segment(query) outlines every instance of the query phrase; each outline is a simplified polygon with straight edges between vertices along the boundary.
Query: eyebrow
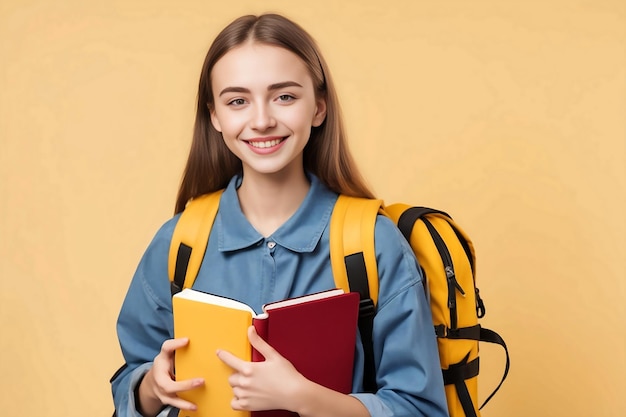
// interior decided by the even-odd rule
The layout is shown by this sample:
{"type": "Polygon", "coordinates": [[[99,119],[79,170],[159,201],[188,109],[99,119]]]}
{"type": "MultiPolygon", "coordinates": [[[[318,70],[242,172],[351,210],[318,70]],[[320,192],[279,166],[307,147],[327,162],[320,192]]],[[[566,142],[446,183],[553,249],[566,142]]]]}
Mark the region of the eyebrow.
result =
{"type": "MultiPolygon", "coordinates": [[[[296,82],[292,81],[286,81],[269,85],[267,89],[268,91],[272,91],[288,87],[298,87],[302,88],[302,85],[296,82]]],[[[222,96],[224,94],[233,92],[236,93],[250,93],[249,89],[242,87],[226,87],[220,92],[219,96],[222,96]]]]}

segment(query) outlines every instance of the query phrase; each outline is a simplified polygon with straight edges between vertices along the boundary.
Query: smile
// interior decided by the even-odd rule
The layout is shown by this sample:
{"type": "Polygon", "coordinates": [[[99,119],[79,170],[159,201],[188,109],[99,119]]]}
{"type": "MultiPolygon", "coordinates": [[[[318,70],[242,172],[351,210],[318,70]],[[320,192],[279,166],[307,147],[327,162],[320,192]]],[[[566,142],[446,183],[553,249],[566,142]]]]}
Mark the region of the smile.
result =
{"type": "Polygon", "coordinates": [[[270,148],[276,146],[285,140],[285,138],[271,138],[273,139],[263,140],[257,140],[247,141],[248,144],[255,148],[263,149],[268,148],[270,148]]]}

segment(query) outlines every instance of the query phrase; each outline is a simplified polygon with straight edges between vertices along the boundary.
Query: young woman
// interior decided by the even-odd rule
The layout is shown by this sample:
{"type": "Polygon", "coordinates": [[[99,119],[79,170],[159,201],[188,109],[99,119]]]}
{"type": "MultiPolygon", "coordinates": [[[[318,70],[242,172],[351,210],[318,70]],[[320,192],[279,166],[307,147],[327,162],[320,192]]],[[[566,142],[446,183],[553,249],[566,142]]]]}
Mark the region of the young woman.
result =
{"type": "MultiPolygon", "coordinates": [[[[310,36],[300,27],[282,16],[270,15],[240,17],[225,28],[210,47],[202,69],[193,142],[176,204],[176,215],[159,230],[141,260],[121,310],[118,322],[118,335],[127,366],[111,382],[118,416],[165,416],[171,408],[194,410],[196,406],[178,397],[177,393],[203,385],[202,379],[176,381],[173,375],[173,357],[176,350],[186,345],[188,339],[173,339],[171,296],[167,271],[169,244],[179,214],[190,199],[225,187],[208,245],[194,288],[240,300],[259,311],[264,303],[334,288],[329,252],[329,219],[339,193],[372,198],[348,152],[336,94],[327,66],[310,36]]],[[[358,339],[352,395],[338,393],[309,381],[250,328],[248,336],[252,345],[266,357],[266,362],[248,362],[223,350],[216,354],[234,370],[229,382],[233,389],[232,408],[238,410],[288,409],[305,416],[447,416],[445,397],[434,332],[419,270],[413,253],[391,221],[379,215],[375,232],[380,285],[378,307],[374,327],[377,393],[362,392],[363,352],[358,339]]]]}

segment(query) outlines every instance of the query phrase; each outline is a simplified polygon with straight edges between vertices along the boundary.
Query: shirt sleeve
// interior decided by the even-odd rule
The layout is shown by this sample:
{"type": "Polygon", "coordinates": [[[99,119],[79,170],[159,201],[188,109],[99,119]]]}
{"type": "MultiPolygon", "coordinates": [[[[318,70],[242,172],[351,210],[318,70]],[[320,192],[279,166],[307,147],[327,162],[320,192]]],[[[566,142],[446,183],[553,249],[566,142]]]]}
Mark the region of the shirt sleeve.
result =
{"type": "Polygon", "coordinates": [[[135,416],[141,417],[136,408],[134,391],[137,385],[151,366],[154,358],[159,352],[164,341],[173,337],[173,325],[171,307],[171,299],[167,269],[170,242],[175,222],[170,221],[159,230],[144,254],[133,277],[118,317],[117,326],[118,338],[126,366],[111,382],[113,396],[117,417],[135,416]]]}
{"type": "Polygon", "coordinates": [[[389,219],[378,216],[375,238],[379,278],[379,295],[377,311],[374,320],[374,353],[378,391],[374,394],[358,393],[353,395],[363,403],[373,417],[448,416],[446,399],[436,340],[430,310],[421,275],[414,253],[402,235],[389,219]]]}

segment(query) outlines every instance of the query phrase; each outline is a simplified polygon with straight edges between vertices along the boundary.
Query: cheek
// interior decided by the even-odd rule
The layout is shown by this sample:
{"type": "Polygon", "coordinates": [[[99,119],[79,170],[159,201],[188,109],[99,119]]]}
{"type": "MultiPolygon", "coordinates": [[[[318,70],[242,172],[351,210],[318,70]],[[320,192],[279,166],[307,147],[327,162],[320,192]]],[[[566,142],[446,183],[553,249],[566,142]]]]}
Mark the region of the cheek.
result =
{"type": "Polygon", "coordinates": [[[226,147],[230,150],[230,152],[236,156],[237,158],[242,159],[243,156],[241,152],[240,144],[237,139],[238,137],[226,131],[223,131],[221,137],[222,135],[222,141],[226,147]]]}
{"type": "Polygon", "coordinates": [[[225,138],[235,136],[240,132],[245,123],[242,118],[239,114],[226,113],[222,112],[223,113],[217,113],[216,117],[218,121],[221,128],[222,133],[225,138]]]}
{"type": "Polygon", "coordinates": [[[290,126],[295,130],[304,130],[308,131],[311,127],[314,119],[314,109],[307,106],[306,108],[295,108],[284,115],[283,121],[290,126]]]}

